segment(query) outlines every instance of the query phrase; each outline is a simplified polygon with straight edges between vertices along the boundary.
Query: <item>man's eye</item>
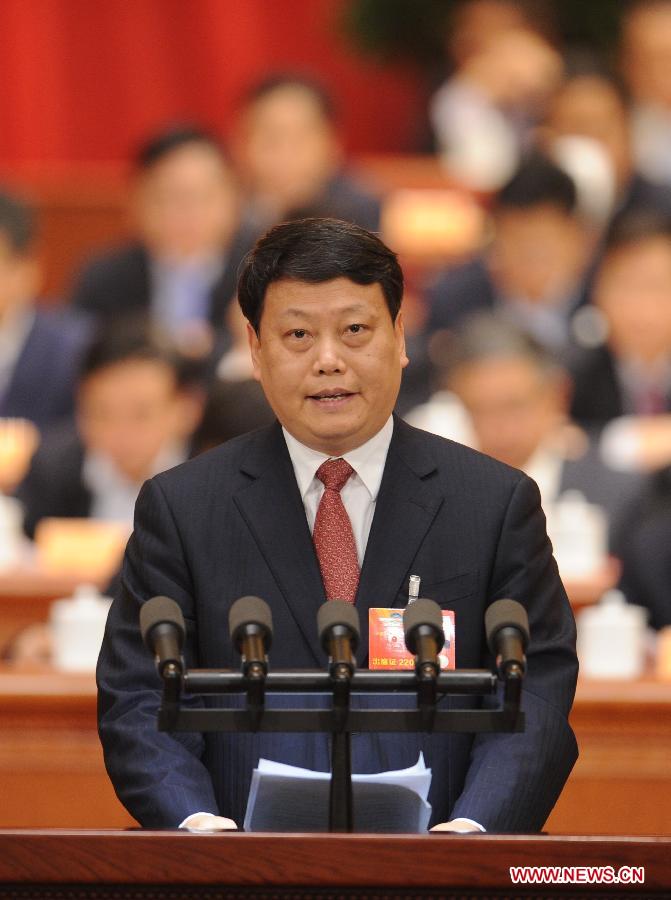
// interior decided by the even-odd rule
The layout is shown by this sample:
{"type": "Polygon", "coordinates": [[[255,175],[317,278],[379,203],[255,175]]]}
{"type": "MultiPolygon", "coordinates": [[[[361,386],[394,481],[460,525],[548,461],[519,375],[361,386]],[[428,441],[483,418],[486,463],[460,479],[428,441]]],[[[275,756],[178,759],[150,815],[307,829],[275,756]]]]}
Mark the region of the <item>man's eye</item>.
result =
{"type": "Polygon", "coordinates": [[[355,323],[347,327],[348,332],[354,334],[358,334],[363,330],[364,326],[358,323],[355,323]]]}
{"type": "Polygon", "coordinates": [[[305,337],[306,333],[306,331],[302,329],[294,329],[291,333],[292,336],[301,339],[305,337]]]}

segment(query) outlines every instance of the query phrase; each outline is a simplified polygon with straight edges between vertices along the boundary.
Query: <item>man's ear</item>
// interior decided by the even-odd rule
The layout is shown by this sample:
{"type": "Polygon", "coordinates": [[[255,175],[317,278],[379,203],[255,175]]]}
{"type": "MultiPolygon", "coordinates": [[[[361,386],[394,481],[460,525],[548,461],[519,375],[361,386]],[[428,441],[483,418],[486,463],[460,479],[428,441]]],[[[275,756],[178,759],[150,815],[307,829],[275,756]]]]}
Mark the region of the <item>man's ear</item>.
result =
{"type": "Polygon", "coordinates": [[[406,354],[405,335],[404,328],[403,315],[401,311],[399,311],[394,323],[401,367],[404,368],[409,364],[409,359],[406,354]]]}
{"type": "Polygon", "coordinates": [[[253,367],[253,375],[254,379],[260,382],[261,378],[260,353],[260,339],[251,323],[247,322],[246,326],[247,332],[247,336],[253,367]]]}

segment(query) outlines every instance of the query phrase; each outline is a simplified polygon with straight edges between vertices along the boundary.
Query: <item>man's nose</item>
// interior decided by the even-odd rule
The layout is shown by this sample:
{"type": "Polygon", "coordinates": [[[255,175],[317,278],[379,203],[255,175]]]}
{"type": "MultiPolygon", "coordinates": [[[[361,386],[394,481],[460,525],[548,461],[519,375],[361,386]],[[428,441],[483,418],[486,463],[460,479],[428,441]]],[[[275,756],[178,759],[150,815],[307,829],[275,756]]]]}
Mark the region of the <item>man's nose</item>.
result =
{"type": "Polygon", "coordinates": [[[341,346],[339,342],[333,338],[327,337],[323,337],[315,344],[314,363],[314,370],[315,374],[342,374],[346,369],[346,364],[341,351],[341,346]]]}

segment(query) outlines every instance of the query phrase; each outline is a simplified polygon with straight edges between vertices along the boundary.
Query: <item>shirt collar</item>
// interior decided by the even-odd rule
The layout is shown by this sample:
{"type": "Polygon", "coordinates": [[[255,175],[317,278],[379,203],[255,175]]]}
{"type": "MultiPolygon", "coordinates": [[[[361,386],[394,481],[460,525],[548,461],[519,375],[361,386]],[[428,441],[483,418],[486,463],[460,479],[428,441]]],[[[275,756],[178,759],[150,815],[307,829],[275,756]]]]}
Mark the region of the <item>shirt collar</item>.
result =
{"type": "MultiPolygon", "coordinates": [[[[379,491],[387,455],[393,431],[393,419],[391,415],[380,431],[362,445],[342,456],[350,464],[370,494],[371,499],[375,500],[379,491]]],[[[316,471],[323,462],[332,457],[308,447],[300,442],[283,427],[282,429],[291,460],[301,496],[304,499],[315,478],[316,471]]]]}

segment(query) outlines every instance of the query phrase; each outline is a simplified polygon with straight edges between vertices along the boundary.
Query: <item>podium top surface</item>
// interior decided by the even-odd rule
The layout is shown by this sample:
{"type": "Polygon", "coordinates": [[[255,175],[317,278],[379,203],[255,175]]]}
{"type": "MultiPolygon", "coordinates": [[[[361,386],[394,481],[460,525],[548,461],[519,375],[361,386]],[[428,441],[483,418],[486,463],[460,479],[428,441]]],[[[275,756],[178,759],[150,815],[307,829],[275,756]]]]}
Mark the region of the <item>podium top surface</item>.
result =
{"type": "Polygon", "coordinates": [[[652,891],[671,886],[671,836],[631,836],[459,835],[440,834],[414,835],[321,834],[297,835],[227,833],[211,834],[137,830],[123,831],[27,830],[0,830],[0,883],[87,884],[101,882],[116,884],[277,885],[341,887],[354,884],[368,887],[464,885],[483,887],[510,887],[510,866],[620,867],[625,866],[645,867],[645,888],[652,891]]]}

